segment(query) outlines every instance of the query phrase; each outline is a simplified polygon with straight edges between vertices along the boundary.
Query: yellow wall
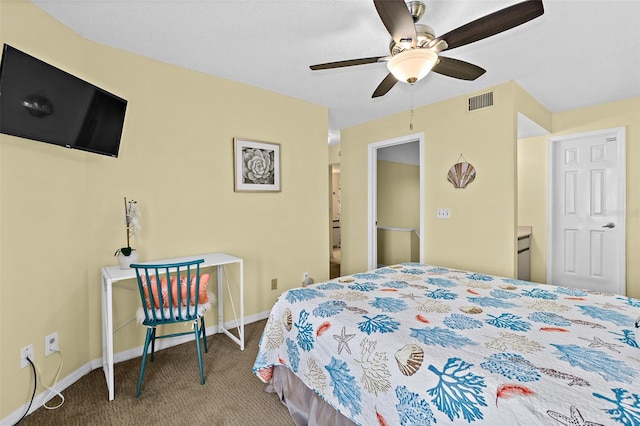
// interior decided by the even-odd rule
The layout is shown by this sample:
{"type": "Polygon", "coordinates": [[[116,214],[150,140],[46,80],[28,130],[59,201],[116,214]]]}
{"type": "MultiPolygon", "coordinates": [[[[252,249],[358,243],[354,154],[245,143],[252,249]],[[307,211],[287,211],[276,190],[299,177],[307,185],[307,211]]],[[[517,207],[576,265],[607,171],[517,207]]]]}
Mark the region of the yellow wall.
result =
{"type": "MultiPolygon", "coordinates": [[[[88,41],[75,34],[28,1],[2,2],[0,43],[7,43],[129,100],[119,159],[115,159],[0,134],[0,294],[1,343],[0,418],[4,418],[28,402],[32,380],[30,369],[19,369],[19,350],[34,343],[35,359],[42,369],[45,383],[51,381],[58,364],[58,356],[44,357],[44,336],[57,330],[65,363],[61,378],[101,356],[100,267],[117,264],[112,253],[126,242],[121,218],[122,196],[137,199],[142,210],[142,235],[133,245],[141,251],[141,261],[225,250],[245,259],[245,315],[255,315],[268,311],[282,290],[298,286],[306,270],[317,280],[328,279],[328,246],[327,108],[241,84],[172,66],[88,41]],[[282,193],[235,193],[233,189],[233,137],[281,143],[282,193]],[[270,291],[271,278],[279,278],[279,290],[270,291]]],[[[131,324],[116,333],[116,352],[141,346],[141,328],[131,324]]],[[[128,318],[129,312],[116,305],[116,322],[128,318]]],[[[119,384],[119,392],[134,391],[126,384],[119,384]]],[[[210,313],[207,326],[217,324],[210,313]]]]}
{"type": "Polygon", "coordinates": [[[505,276],[515,276],[516,180],[516,123],[515,92],[520,88],[514,83],[506,83],[488,89],[494,91],[494,106],[473,112],[466,112],[468,96],[462,96],[415,109],[413,130],[409,129],[408,115],[404,112],[343,130],[341,134],[342,207],[343,221],[342,274],[354,273],[367,269],[367,220],[368,144],[422,132],[425,140],[424,163],[425,234],[424,238],[425,262],[505,276]],[[450,167],[457,162],[460,154],[477,169],[477,179],[465,189],[455,189],[447,180],[447,173],[450,167]],[[437,208],[450,208],[451,220],[436,220],[437,208]]]}
{"type": "Polygon", "coordinates": [[[377,261],[378,267],[386,265],[393,265],[405,262],[419,262],[419,240],[417,236],[414,232],[399,231],[395,231],[383,229],[378,229],[377,236],[377,261]]]}
{"type": "Polygon", "coordinates": [[[522,224],[532,225],[534,233],[532,256],[532,280],[546,282],[546,268],[547,242],[546,238],[547,214],[547,171],[548,139],[552,136],[598,130],[622,126],[626,127],[626,155],[627,161],[626,198],[626,231],[627,235],[626,250],[627,263],[626,276],[626,291],[628,296],[640,298],[640,264],[637,260],[640,256],[640,241],[637,237],[640,233],[640,171],[637,166],[640,162],[640,97],[568,111],[553,114],[552,134],[548,136],[519,140],[518,145],[519,191],[519,219],[522,224]]]}
{"type": "MultiPolygon", "coordinates": [[[[394,162],[378,160],[377,165],[377,218],[379,227],[402,228],[420,230],[419,217],[420,183],[419,176],[419,166],[394,162]]],[[[386,230],[378,230],[378,264],[388,265],[410,261],[419,261],[419,247],[412,251],[414,245],[418,245],[418,238],[414,232],[386,230]]]]}
{"type": "Polygon", "coordinates": [[[377,161],[377,196],[378,206],[377,210],[378,226],[419,229],[419,201],[420,197],[419,166],[387,161],[377,161]]]}

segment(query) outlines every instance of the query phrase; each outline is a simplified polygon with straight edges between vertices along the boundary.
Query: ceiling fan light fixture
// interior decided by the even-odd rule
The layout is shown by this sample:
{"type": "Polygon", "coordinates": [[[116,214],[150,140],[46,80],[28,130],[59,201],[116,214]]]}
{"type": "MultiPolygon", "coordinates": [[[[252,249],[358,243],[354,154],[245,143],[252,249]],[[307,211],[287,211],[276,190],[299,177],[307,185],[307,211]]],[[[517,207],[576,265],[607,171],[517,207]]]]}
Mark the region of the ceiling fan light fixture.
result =
{"type": "Polygon", "coordinates": [[[412,84],[422,79],[428,74],[435,65],[438,59],[438,55],[430,49],[417,48],[403,51],[393,56],[387,63],[388,70],[392,73],[397,80],[412,84]]]}

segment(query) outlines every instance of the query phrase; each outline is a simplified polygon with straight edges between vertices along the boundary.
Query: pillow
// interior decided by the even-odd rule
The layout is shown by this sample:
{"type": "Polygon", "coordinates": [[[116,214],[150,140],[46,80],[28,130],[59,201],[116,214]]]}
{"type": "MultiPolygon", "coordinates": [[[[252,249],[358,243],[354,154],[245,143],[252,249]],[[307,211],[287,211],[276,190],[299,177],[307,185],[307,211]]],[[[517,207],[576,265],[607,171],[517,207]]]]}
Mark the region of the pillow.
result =
{"type": "MultiPolygon", "coordinates": [[[[160,308],[160,298],[158,294],[158,290],[157,283],[155,275],[151,275],[149,279],[151,287],[151,293],[153,298],[154,306],[156,309],[160,308]]],[[[166,277],[161,277],[160,283],[161,287],[161,294],[163,308],[168,306],[168,290],[167,281],[166,277]]],[[[146,276],[145,275],[141,275],[142,286],[147,308],[151,309],[151,301],[149,295],[149,293],[146,276]]]]}
{"type": "MultiPolygon", "coordinates": [[[[203,304],[208,302],[209,298],[207,293],[207,289],[209,274],[201,274],[200,281],[198,303],[203,304]]],[[[186,306],[188,294],[187,293],[187,278],[182,276],[180,282],[181,298],[182,306],[186,306]]],[[[173,305],[177,307],[178,299],[178,292],[177,279],[172,276],[171,283],[173,305]]],[[[191,305],[195,305],[196,279],[195,276],[191,278],[190,289],[191,305]]]]}
{"type": "MultiPolygon", "coordinates": [[[[201,274],[199,292],[198,303],[203,304],[208,302],[209,298],[207,293],[207,289],[209,274],[201,274]]],[[[151,284],[151,294],[153,299],[155,309],[160,309],[160,298],[158,294],[156,275],[152,275],[148,278],[151,284]]],[[[167,281],[166,277],[161,277],[160,282],[161,289],[162,307],[166,308],[169,307],[169,299],[167,281]]],[[[173,275],[170,280],[172,295],[173,306],[177,308],[178,302],[178,291],[177,278],[173,275]]],[[[145,275],[141,275],[142,286],[147,308],[151,309],[151,302],[146,277],[145,275]]],[[[186,306],[188,294],[187,293],[186,277],[181,277],[181,281],[180,285],[182,306],[186,306]]],[[[196,278],[194,275],[191,279],[190,293],[191,295],[191,305],[195,305],[196,278]]]]}

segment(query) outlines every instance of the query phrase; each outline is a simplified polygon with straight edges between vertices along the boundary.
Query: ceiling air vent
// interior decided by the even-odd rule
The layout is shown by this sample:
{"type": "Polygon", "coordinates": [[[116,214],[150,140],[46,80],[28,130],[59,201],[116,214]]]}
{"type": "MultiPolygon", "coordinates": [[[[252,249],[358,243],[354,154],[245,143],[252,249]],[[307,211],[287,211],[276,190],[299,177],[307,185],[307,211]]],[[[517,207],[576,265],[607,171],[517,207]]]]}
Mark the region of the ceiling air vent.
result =
{"type": "Polygon", "coordinates": [[[476,96],[472,97],[468,98],[468,111],[473,111],[491,106],[493,105],[493,92],[490,92],[476,96]]]}

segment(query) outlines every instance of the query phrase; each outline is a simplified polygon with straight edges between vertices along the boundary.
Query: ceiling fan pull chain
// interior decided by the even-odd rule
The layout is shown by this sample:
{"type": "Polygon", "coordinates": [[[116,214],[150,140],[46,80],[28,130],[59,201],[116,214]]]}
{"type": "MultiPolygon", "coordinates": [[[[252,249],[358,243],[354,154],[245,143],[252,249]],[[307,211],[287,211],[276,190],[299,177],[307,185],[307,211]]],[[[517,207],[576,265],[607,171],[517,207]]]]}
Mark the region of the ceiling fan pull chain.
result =
{"type": "Polygon", "coordinates": [[[413,97],[413,90],[410,90],[410,119],[409,130],[413,130],[413,120],[414,116],[413,97]]]}

